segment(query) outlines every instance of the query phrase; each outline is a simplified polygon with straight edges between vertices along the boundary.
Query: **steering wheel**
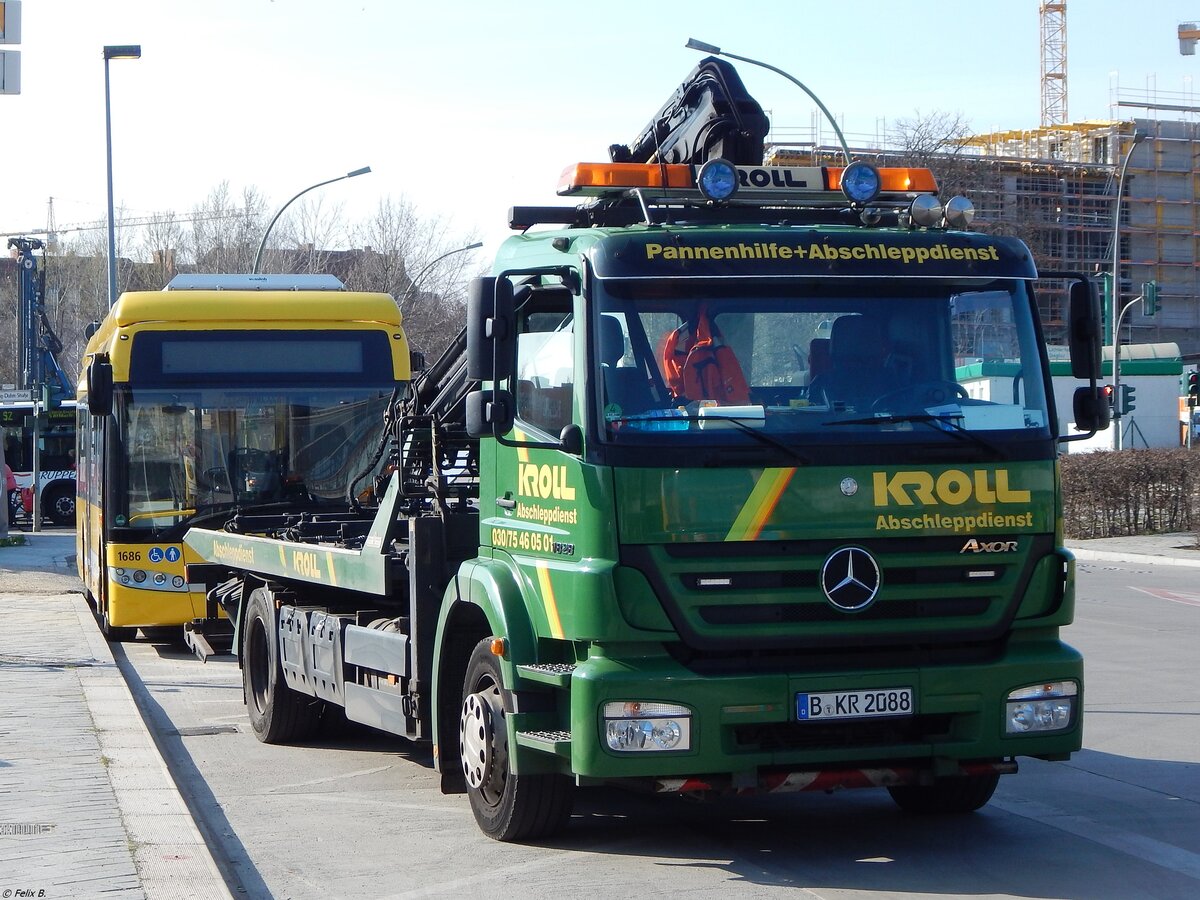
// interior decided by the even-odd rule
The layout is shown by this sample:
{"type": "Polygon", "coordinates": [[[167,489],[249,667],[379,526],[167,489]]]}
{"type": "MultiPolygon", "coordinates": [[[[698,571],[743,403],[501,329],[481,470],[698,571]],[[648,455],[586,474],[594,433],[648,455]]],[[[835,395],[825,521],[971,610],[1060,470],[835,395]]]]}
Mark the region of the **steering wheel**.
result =
{"type": "Polygon", "coordinates": [[[874,411],[889,405],[888,401],[899,397],[908,398],[916,405],[924,407],[945,403],[955,398],[962,399],[970,399],[966,389],[956,382],[943,380],[931,380],[919,382],[885,393],[873,402],[871,409],[874,411]]]}

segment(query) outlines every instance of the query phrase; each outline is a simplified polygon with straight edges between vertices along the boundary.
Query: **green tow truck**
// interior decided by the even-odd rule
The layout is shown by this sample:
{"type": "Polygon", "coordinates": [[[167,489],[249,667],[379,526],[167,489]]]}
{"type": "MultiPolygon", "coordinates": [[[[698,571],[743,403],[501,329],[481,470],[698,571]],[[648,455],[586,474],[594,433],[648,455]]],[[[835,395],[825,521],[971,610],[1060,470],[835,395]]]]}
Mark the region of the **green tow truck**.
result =
{"type": "MultiPolygon", "coordinates": [[[[481,830],[500,841],[544,837],[567,822],[575,788],[608,785],[699,795],[882,786],[908,811],[955,813],[980,808],[1021,756],[1062,761],[1082,745],[1083,659],[1059,637],[1074,615],[1074,562],[1062,543],[1057,457],[1061,436],[1033,285],[1040,275],[1023,243],[969,232],[969,203],[940,200],[927,170],[762,166],[765,120],[727,63],[706,59],[633,146],[611,148],[612,162],[569,167],[558,190],[576,205],[512,209],[513,228],[488,277],[473,282],[464,332],[391,404],[373,465],[348,487],[345,507],[301,514],[241,509],[221,531],[192,528],[185,540],[208,564],[189,567],[189,579],[207,584],[210,618],[192,623],[196,636],[227,623],[240,659],[251,726],[263,742],[283,742],[309,735],[332,706],[351,719],[432,746],[445,792],[466,792],[481,830]]],[[[1080,433],[1106,427],[1108,411],[1096,383],[1100,357],[1099,305],[1085,277],[1060,275],[1069,284],[1067,337],[1077,378],[1073,418],[1080,433]]]]}

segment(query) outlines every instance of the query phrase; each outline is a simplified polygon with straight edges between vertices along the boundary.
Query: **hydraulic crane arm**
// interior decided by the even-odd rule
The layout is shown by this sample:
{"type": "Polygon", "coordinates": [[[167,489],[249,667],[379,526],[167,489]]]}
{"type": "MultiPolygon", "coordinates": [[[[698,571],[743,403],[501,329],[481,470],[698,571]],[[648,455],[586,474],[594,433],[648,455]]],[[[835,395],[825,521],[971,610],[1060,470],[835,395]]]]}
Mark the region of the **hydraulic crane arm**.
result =
{"type": "Polygon", "coordinates": [[[720,157],[739,165],[760,165],[763,160],[763,144],[770,124],[760,105],[748,94],[733,65],[714,57],[706,57],[689,75],[630,145],[615,144],[610,147],[610,156],[613,162],[650,162],[700,164],[710,159],[720,157]]]}

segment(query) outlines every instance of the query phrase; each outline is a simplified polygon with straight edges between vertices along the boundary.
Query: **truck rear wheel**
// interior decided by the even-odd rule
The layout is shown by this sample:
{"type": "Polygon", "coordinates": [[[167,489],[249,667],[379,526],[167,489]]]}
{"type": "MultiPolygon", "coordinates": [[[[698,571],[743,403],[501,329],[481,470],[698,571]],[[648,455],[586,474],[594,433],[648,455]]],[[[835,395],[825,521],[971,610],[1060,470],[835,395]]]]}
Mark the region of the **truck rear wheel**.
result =
{"type": "Polygon", "coordinates": [[[242,631],[241,657],[245,700],[251,726],[257,738],[264,743],[285,743],[309,736],[314,733],[320,722],[321,701],[291,690],[284,680],[278,645],[278,631],[272,597],[266,589],[258,588],[251,592],[242,631]]]}
{"type": "Polygon", "coordinates": [[[906,785],[887,788],[893,799],[906,812],[925,814],[956,814],[972,812],[984,806],[991,799],[999,780],[999,774],[938,779],[930,786],[906,785]]]}
{"type": "Polygon", "coordinates": [[[483,832],[496,840],[509,842],[546,836],[562,828],[570,814],[573,784],[565,776],[554,774],[517,775],[511,771],[508,738],[501,695],[502,679],[499,665],[491,651],[489,638],[476,645],[467,667],[459,727],[460,760],[474,817],[483,832]]]}

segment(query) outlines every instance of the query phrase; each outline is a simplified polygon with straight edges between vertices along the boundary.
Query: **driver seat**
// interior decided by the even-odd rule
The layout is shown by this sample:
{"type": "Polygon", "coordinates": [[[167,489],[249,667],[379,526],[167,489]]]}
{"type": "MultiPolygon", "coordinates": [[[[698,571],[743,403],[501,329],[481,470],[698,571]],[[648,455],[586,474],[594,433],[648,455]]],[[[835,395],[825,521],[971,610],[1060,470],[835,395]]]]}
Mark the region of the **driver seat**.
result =
{"type": "Polygon", "coordinates": [[[828,372],[814,377],[809,396],[819,401],[823,398],[830,405],[842,405],[861,410],[869,406],[870,402],[888,389],[887,372],[885,366],[885,347],[882,323],[877,317],[856,314],[842,316],[834,321],[830,333],[830,368],[828,372]]]}

